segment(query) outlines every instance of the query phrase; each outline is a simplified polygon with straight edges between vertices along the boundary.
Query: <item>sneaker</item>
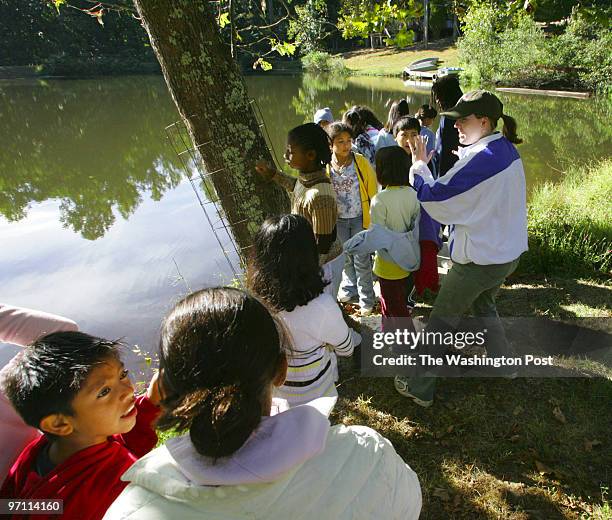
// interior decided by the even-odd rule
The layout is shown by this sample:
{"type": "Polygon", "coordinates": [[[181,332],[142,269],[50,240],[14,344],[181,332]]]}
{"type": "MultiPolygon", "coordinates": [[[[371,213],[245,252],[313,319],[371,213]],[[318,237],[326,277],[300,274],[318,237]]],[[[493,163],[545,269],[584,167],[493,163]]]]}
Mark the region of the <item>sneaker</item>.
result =
{"type": "Polygon", "coordinates": [[[417,303],[414,299],[414,297],[416,294],[416,289],[414,286],[407,298],[407,305],[409,309],[413,309],[415,308],[417,303]]]}
{"type": "Polygon", "coordinates": [[[357,302],[357,296],[351,295],[342,295],[337,298],[338,302],[343,303],[357,302]]]}
{"type": "Polygon", "coordinates": [[[433,404],[433,400],[423,400],[410,393],[409,388],[406,377],[400,376],[395,376],[394,381],[394,385],[397,392],[402,395],[409,398],[416,404],[422,407],[427,408],[433,404]]]}

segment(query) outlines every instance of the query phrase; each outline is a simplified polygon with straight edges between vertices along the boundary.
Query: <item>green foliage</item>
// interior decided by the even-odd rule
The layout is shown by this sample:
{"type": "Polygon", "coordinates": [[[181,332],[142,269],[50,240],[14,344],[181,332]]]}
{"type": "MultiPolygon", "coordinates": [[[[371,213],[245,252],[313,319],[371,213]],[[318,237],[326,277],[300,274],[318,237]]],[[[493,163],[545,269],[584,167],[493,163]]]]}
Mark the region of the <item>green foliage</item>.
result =
{"type": "Polygon", "coordinates": [[[230,16],[229,12],[223,12],[218,16],[217,21],[219,25],[220,28],[222,29],[230,23],[230,16]]]}
{"type": "Polygon", "coordinates": [[[575,169],[565,175],[562,181],[556,184],[546,183],[536,188],[530,200],[528,221],[530,249],[522,260],[522,267],[535,272],[548,275],[564,273],[574,275],[596,273],[602,275],[608,274],[612,268],[612,160],[608,159],[597,164],[575,169]]]}
{"type": "Polygon", "coordinates": [[[327,72],[345,74],[346,70],[343,59],[337,56],[333,56],[328,53],[320,51],[314,51],[302,57],[301,61],[304,69],[310,72],[327,72]]]}
{"type": "Polygon", "coordinates": [[[422,3],[414,0],[402,0],[397,2],[385,1],[372,4],[367,0],[348,0],[342,6],[338,23],[338,27],[341,31],[343,38],[347,39],[356,38],[366,38],[372,33],[387,33],[394,35],[385,39],[385,43],[390,46],[404,47],[412,43],[414,38],[414,33],[409,28],[409,23],[422,16],[422,3]]]}
{"type": "Polygon", "coordinates": [[[295,6],[296,18],[291,20],[289,24],[288,37],[294,39],[295,43],[299,48],[302,55],[306,55],[323,49],[324,42],[327,32],[325,28],[327,21],[327,7],[324,0],[307,0],[304,4],[295,6]]]}
{"type": "MultiPolygon", "coordinates": [[[[0,3],[0,65],[32,65],[43,64],[48,61],[57,62],[61,55],[66,63],[74,56],[76,64],[86,62],[89,57],[116,57],[117,61],[128,55],[133,62],[150,63],[155,61],[146,33],[139,23],[127,12],[105,11],[103,26],[98,23],[100,10],[91,11],[86,14],[76,9],[67,8],[64,1],[49,2],[42,0],[7,0],[0,3]]],[[[117,0],[118,5],[131,5],[125,0],[117,0]]],[[[77,4],[91,9],[92,4],[81,2],[77,4]]],[[[86,63],[88,72],[91,65],[86,63]]]]}
{"type": "Polygon", "coordinates": [[[270,42],[272,50],[277,52],[281,56],[292,56],[295,52],[296,48],[296,44],[290,42],[286,42],[278,41],[272,38],[270,42]]]}
{"type": "Polygon", "coordinates": [[[273,67],[271,63],[267,61],[260,57],[253,64],[253,69],[255,69],[260,66],[263,71],[268,71],[272,69],[273,67]]]}
{"type": "Polygon", "coordinates": [[[464,36],[458,42],[459,57],[469,76],[477,82],[549,88],[572,88],[608,91],[612,80],[612,36],[606,25],[600,24],[597,17],[584,15],[584,10],[575,9],[565,31],[559,35],[546,35],[531,17],[523,11],[514,12],[500,9],[488,3],[477,3],[469,10],[463,19],[464,36]]]}

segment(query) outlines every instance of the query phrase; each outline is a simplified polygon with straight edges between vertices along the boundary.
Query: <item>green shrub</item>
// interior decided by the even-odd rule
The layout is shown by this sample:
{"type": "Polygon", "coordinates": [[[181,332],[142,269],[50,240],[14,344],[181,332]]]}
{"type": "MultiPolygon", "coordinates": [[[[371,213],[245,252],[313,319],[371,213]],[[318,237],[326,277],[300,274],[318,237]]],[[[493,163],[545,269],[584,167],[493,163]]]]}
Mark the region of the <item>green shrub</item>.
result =
{"type": "Polygon", "coordinates": [[[584,89],[609,92],[612,84],[612,35],[607,27],[597,18],[586,19],[580,10],[574,10],[565,31],[558,36],[546,35],[529,15],[521,11],[509,14],[489,4],[477,4],[469,9],[462,21],[464,34],[458,43],[459,58],[470,80],[480,83],[503,83],[508,86],[523,86],[539,88],[557,88],[584,89]]]}
{"type": "Polygon", "coordinates": [[[607,159],[596,164],[576,169],[566,174],[562,181],[556,184],[547,183],[535,189],[529,204],[528,229],[530,250],[522,259],[521,268],[530,271],[548,275],[552,274],[587,275],[591,274],[607,275],[612,268],[612,159],[607,159]]]}
{"type": "Polygon", "coordinates": [[[344,61],[340,56],[333,56],[328,53],[321,51],[314,51],[307,54],[301,58],[303,68],[309,72],[321,72],[346,73],[347,70],[345,66],[344,61]]]}

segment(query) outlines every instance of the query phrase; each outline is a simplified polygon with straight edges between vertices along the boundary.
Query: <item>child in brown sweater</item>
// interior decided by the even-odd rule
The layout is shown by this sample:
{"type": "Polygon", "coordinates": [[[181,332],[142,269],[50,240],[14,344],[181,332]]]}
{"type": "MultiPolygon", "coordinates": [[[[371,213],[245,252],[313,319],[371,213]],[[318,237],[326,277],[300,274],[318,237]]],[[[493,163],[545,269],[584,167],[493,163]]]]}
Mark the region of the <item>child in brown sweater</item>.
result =
{"type": "Polygon", "coordinates": [[[327,289],[335,299],[340,284],[344,259],[341,243],[337,236],[336,222],[338,213],[335,191],[325,170],[331,159],[331,152],[329,138],[325,131],[312,122],[294,128],[288,134],[285,158],[288,165],[297,170],[299,174],[297,178],[278,171],[266,162],[257,163],[256,171],[262,176],[281,185],[292,193],[292,213],[304,216],[311,224],[315,235],[319,257],[319,264],[323,267],[325,281],[331,282],[327,289]]]}

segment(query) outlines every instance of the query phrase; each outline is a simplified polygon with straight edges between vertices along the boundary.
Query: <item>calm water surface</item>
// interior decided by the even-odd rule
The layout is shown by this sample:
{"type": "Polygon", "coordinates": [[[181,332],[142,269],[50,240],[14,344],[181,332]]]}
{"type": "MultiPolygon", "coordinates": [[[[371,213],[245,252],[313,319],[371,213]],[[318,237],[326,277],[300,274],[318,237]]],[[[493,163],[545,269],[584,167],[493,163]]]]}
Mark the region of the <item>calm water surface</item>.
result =
{"type": "MultiPolygon", "coordinates": [[[[24,82],[0,82],[0,301],[54,312],[74,318],[85,331],[109,337],[122,337],[145,350],[154,350],[160,320],[175,300],[189,290],[231,281],[231,272],[163,129],[178,118],[161,76],[85,80],[24,82]]],[[[519,149],[525,163],[529,188],[545,180],[556,180],[571,159],[584,161],[611,154],[610,106],[600,101],[500,95],[508,113],[516,117],[524,143],[519,149]]],[[[336,117],[353,104],[368,104],[384,121],[388,100],[407,95],[411,108],[428,101],[428,90],[407,87],[396,78],[248,77],[249,94],[258,101],[278,159],[282,157],[287,129],[308,120],[316,109],[328,105],[336,117]]],[[[0,367],[11,353],[0,349],[0,367]]]]}

